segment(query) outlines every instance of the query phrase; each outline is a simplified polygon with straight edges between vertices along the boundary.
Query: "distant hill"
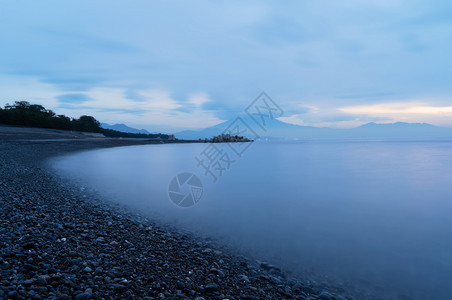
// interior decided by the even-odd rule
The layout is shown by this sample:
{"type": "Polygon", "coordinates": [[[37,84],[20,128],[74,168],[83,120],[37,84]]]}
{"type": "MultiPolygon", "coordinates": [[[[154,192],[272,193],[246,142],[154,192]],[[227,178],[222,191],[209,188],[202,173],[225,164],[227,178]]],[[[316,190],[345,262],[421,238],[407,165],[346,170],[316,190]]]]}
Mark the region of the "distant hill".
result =
{"type": "MultiPolygon", "coordinates": [[[[272,120],[271,122],[267,122],[265,132],[258,127],[252,120],[244,119],[247,123],[261,138],[279,139],[290,138],[288,139],[304,137],[315,138],[324,135],[324,130],[330,130],[334,131],[336,129],[305,126],[301,126],[287,123],[277,120],[272,120]]],[[[209,138],[220,134],[231,124],[230,120],[198,131],[190,130],[182,131],[175,134],[176,138],[185,139],[195,139],[202,138],[200,139],[209,138]]],[[[243,133],[242,135],[253,140],[254,137],[249,134],[243,133]]]]}
{"type": "Polygon", "coordinates": [[[144,129],[138,129],[130,127],[124,124],[116,124],[112,125],[105,123],[101,123],[101,127],[105,129],[109,129],[127,133],[144,134],[149,134],[151,133],[144,129]]]}
{"type": "MultiPolygon", "coordinates": [[[[347,129],[342,129],[323,127],[302,126],[287,123],[277,120],[273,120],[267,123],[265,132],[250,120],[248,124],[259,134],[261,138],[276,139],[327,139],[348,138],[355,139],[378,138],[418,138],[441,137],[452,137],[452,128],[437,127],[426,123],[405,123],[401,122],[385,124],[379,124],[372,122],[355,128],[347,129]]],[[[197,131],[189,130],[180,132],[175,134],[176,138],[187,139],[209,138],[221,134],[228,126],[231,122],[227,121],[211,127],[197,131]]],[[[243,135],[249,138],[254,137],[244,133],[243,135]]]]}
{"type": "Polygon", "coordinates": [[[382,137],[395,138],[410,138],[443,137],[452,137],[452,128],[447,128],[435,126],[427,123],[409,123],[399,122],[393,123],[379,124],[373,122],[351,129],[354,135],[371,138],[378,138],[382,137]]]}

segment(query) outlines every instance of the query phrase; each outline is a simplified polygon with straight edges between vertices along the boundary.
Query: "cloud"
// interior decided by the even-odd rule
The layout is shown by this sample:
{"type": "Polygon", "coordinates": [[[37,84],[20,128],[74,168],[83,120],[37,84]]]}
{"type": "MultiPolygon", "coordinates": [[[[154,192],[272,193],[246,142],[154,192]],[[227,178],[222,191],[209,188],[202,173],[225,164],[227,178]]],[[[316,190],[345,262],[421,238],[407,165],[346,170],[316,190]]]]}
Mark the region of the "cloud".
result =
{"type": "Polygon", "coordinates": [[[197,93],[189,95],[188,99],[184,101],[183,100],[179,101],[180,107],[176,108],[177,111],[189,113],[195,110],[202,109],[206,103],[212,102],[212,101],[206,93],[197,93]]]}
{"type": "Polygon", "coordinates": [[[415,103],[383,103],[385,104],[366,105],[346,107],[338,108],[339,111],[351,114],[381,115],[431,115],[448,116],[452,116],[452,106],[432,106],[427,104],[415,103]]]}
{"type": "Polygon", "coordinates": [[[140,94],[140,93],[132,89],[128,89],[124,92],[124,96],[127,100],[128,99],[136,101],[145,101],[146,98],[141,95],[140,94]]]}
{"type": "Polygon", "coordinates": [[[83,93],[69,93],[63,94],[52,85],[29,79],[4,77],[0,73],[0,106],[19,100],[24,100],[43,105],[59,114],[64,114],[68,116],[77,118],[81,115],[90,115],[102,122],[111,123],[125,123],[130,126],[136,126],[154,132],[174,132],[186,129],[199,129],[218,124],[226,120],[218,118],[215,110],[202,108],[202,103],[206,103],[207,93],[195,93],[182,101],[173,97],[171,92],[154,89],[140,90],[141,101],[133,100],[126,98],[126,89],[118,87],[104,88],[95,88],[83,93]],[[189,112],[177,111],[177,109],[183,107],[184,103],[191,102],[193,107],[189,112]]]}
{"type": "Polygon", "coordinates": [[[394,92],[376,92],[372,93],[356,93],[341,95],[337,96],[338,99],[384,99],[389,97],[393,97],[397,94],[394,92]]]}
{"type": "Polygon", "coordinates": [[[90,100],[79,103],[72,103],[69,105],[59,106],[62,111],[68,111],[71,115],[75,111],[93,115],[103,122],[112,123],[124,123],[149,129],[151,131],[155,128],[163,128],[167,130],[172,130],[172,128],[185,129],[183,128],[197,129],[215,125],[224,121],[216,117],[214,111],[202,110],[202,104],[210,101],[205,93],[199,93],[191,96],[185,101],[179,101],[173,98],[169,92],[162,90],[144,90],[140,91],[141,101],[131,100],[124,96],[128,93],[121,88],[97,88],[87,92],[90,100]],[[182,110],[185,104],[190,105],[190,110],[186,111],[182,110]]]}
{"type": "Polygon", "coordinates": [[[64,30],[53,28],[36,28],[36,33],[42,33],[49,36],[51,40],[57,40],[70,45],[71,46],[78,49],[85,48],[91,48],[105,52],[111,53],[112,52],[119,52],[134,53],[139,51],[138,48],[128,43],[119,41],[120,40],[109,39],[99,35],[95,35],[78,31],[72,30],[64,30]]]}
{"type": "Polygon", "coordinates": [[[105,85],[107,81],[107,77],[105,75],[97,74],[94,71],[90,72],[89,71],[69,70],[64,71],[58,70],[53,70],[52,68],[40,70],[30,69],[26,67],[22,68],[19,64],[15,70],[7,73],[9,76],[24,76],[33,79],[37,78],[41,83],[54,85],[56,88],[63,91],[75,91],[77,92],[86,91],[94,87],[105,85]]]}
{"type": "Polygon", "coordinates": [[[77,94],[73,93],[75,94],[65,94],[57,96],[57,100],[62,103],[69,103],[76,104],[86,102],[94,99],[84,94],[77,94]]]}
{"type": "Polygon", "coordinates": [[[307,124],[302,120],[302,115],[298,114],[293,115],[284,117],[279,117],[278,120],[279,120],[286,123],[297,125],[301,125],[303,126],[307,124]]]}
{"type": "Polygon", "coordinates": [[[355,127],[371,122],[387,122],[392,120],[390,118],[382,117],[372,117],[364,115],[356,115],[344,114],[340,113],[332,114],[327,113],[327,114],[316,115],[306,114],[297,114],[278,118],[278,120],[288,123],[297,125],[306,126],[322,127],[343,128],[348,128],[355,127]]]}
{"type": "Polygon", "coordinates": [[[190,96],[188,102],[196,107],[201,107],[206,103],[211,102],[211,100],[206,93],[197,93],[190,96]]]}
{"type": "Polygon", "coordinates": [[[393,119],[386,116],[372,116],[365,114],[352,114],[347,112],[341,111],[336,107],[328,105],[324,105],[321,107],[303,104],[304,105],[298,105],[299,109],[299,113],[294,113],[292,109],[289,113],[282,117],[278,118],[281,121],[292,124],[306,126],[324,127],[345,128],[349,128],[359,126],[371,122],[387,122],[393,119]]]}
{"type": "Polygon", "coordinates": [[[395,102],[378,104],[351,106],[338,108],[338,111],[349,114],[378,118],[385,118],[389,122],[401,121],[408,122],[421,122],[430,123],[435,125],[451,127],[452,111],[452,106],[433,105],[432,102],[438,102],[438,100],[434,101],[428,101],[395,102]]]}

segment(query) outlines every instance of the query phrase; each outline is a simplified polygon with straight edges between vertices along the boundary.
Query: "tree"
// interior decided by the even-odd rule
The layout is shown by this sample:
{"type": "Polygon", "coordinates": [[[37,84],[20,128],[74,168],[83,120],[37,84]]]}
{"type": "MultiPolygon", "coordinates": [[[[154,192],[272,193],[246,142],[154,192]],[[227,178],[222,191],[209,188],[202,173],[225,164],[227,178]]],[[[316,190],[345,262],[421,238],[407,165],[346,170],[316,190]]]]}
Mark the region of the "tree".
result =
{"type": "Polygon", "coordinates": [[[49,110],[42,106],[37,104],[31,104],[26,101],[16,101],[13,105],[6,104],[4,109],[0,108],[0,123],[5,124],[26,126],[80,131],[102,133],[106,136],[111,137],[122,137],[159,139],[168,139],[170,136],[163,134],[140,134],[126,133],[113,130],[101,129],[100,122],[91,116],[84,115],[77,119],[70,118],[64,115],[57,115],[51,110],[49,110]]]}
{"type": "Polygon", "coordinates": [[[35,104],[30,104],[29,102],[25,101],[14,101],[16,102],[12,105],[6,104],[5,106],[5,110],[14,110],[18,112],[25,113],[30,113],[38,115],[44,117],[51,117],[55,116],[55,113],[51,110],[46,109],[46,108],[41,105],[35,104]]]}
{"type": "Polygon", "coordinates": [[[74,130],[80,131],[93,132],[101,132],[102,130],[100,124],[101,123],[94,118],[95,117],[83,115],[78,119],[73,120],[74,128],[74,130]]]}

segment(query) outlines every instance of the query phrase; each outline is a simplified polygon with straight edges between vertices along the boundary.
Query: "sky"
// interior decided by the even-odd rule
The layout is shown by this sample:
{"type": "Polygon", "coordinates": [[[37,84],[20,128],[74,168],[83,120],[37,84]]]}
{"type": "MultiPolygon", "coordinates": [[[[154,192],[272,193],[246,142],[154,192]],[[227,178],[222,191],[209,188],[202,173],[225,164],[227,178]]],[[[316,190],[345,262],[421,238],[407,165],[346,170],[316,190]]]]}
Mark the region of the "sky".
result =
{"type": "Polygon", "coordinates": [[[22,100],[40,104],[60,114],[76,117],[85,114],[107,123],[121,123],[155,132],[176,132],[183,129],[200,129],[232,119],[239,114],[264,90],[285,111],[281,121],[301,125],[335,127],[353,127],[370,122],[425,122],[452,128],[452,2],[427,0],[261,1],[139,1],[81,1],[0,1],[0,106],[22,100]]]}

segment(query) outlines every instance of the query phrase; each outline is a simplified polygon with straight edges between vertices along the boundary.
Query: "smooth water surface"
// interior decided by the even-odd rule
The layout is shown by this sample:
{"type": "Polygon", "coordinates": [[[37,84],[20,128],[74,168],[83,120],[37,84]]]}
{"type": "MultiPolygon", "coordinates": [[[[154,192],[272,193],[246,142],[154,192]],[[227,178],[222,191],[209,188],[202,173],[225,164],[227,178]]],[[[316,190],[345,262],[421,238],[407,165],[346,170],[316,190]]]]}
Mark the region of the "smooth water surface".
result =
{"type": "Polygon", "coordinates": [[[176,144],[123,147],[84,152],[56,159],[53,165],[64,174],[116,201],[139,208],[142,212],[188,229],[219,238],[242,250],[281,265],[297,274],[307,275],[312,278],[326,278],[349,289],[362,288],[384,296],[447,299],[452,295],[452,173],[452,141],[442,140],[423,141],[313,141],[286,143],[255,143],[225,171],[216,184],[197,167],[195,159],[209,144],[176,144]],[[180,172],[195,172],[203,182],[204,192],[200,202],[191,208],[179,208],[170,201],[167,192],[169,181],[180,172]]]}

